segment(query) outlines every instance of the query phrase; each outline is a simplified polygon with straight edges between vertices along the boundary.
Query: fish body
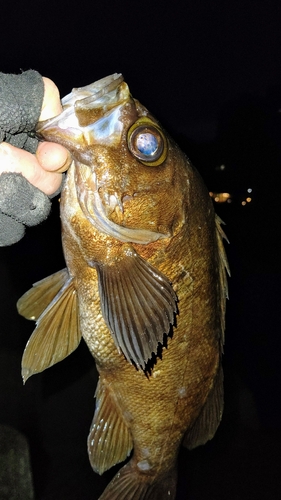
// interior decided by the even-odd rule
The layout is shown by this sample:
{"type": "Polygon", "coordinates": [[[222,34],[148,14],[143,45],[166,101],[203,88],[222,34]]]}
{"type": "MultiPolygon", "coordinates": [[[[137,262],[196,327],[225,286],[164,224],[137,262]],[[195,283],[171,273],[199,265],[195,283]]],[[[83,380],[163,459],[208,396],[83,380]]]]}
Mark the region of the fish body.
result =
{"type": "Polygon", "coordinates": [[[174,499],[176,490],[176,462],[181,443],[190,448],[200,445],[213,437],[221,419],[223,404],[221,357],[223,344],[225,299],[227,294],[226,272],[227,263],[222,242],[223,234],[209,195],[199,175],[179,148],[145,107],[132,97],[121,75],[115,74],[86,87],[74,90],[62,100],[64,110],[62,114],[39,125],[37,132],[43,139],[61,143],[69,149],[73,158],[61,195],[62,241],[67,268],[38,283],[19,300],[18,309],[27,318],[37,320],[37,326],[25,350],[23,362],[23,380],[61,360],[76,348],[82,335],[95,360],[99,375],[96,397],[96,408],[88,440],[89,457],[93,469],[100,474],[131,454],[131,459],[120,470],[101,496],[101,500],[118,499],[174,499]]]}

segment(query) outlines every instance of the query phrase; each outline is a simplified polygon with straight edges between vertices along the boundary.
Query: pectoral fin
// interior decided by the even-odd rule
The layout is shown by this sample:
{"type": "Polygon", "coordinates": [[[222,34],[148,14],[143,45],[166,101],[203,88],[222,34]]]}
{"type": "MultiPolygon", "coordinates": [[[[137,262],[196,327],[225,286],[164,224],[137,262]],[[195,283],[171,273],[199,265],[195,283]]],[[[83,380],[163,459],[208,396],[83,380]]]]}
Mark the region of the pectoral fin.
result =
{"type": "Polygon", "coordinates": [[[22,375],[24,382],[33,374],[40,372],[62,360],[74,351],[80,342],[81,336],[79,325],[79,319],[77,298],[76,291],[74,287],[73,280],[65,269],[35,284],[33,288],[26,293],[18,302],[18,312],[30,319],[37,319],[37,325],[25,348],[22,360],[22,375]]]}
{"type": "Polygon", "coordinates": [[[94,470],[100,474],[114,465],[125,460],[132,450],[133,444],[130,432],[124,421],[123,417],[118,410],[108,388],[99,380],[96,392],[96,410],[88,438],[88,450],[90,462],[94,470]]]}
{"type": "Polygon", "coordinates": [[[146,363],[151,359],[153,353],[157,353],[158,344],[163,342],[164,333],[168,334],[174,322],[174,316],[177,311],[177,297],[168,279],[164,275],[142,258],[131,248],[127,249],[110,265],[98,265],[100,299],[103,316],[111,332],[117,347],[121,349],[128,361],[132,361],[139,367],[145,368],[146,363]]]}

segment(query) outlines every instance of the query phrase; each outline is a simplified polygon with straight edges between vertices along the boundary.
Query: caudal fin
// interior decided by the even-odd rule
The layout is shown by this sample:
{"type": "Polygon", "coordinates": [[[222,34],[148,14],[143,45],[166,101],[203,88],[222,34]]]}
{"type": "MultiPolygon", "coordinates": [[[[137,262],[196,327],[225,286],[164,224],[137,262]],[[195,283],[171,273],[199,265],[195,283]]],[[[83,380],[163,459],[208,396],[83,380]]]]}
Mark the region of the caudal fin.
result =
{"type": "Polygon", "coordinates": [[[122,467],[109,484],[99,499],[100,500],[174,500],[176,493],[177,474],[175,469],[171,472],[162,475],[156,478],[150,475],[140,472],[134,464],[130,461],[129,463],[122,467]]]}

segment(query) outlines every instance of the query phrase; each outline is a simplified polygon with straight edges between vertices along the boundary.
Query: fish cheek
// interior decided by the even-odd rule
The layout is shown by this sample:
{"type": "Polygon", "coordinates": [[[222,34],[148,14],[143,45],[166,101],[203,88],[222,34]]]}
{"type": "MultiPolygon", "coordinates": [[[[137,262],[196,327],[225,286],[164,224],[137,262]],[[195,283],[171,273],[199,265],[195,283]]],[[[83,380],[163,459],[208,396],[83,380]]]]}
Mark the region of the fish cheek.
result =
{"type": "Polygon", "coordinates": [[[157,167],[162,170],[161,178],[155,176],[153,188],[150,197],[156,206],[151,206],[151,200],[147,203],[158,216],[158,232],[173,236],[179,232],[185,222],[186,204],[188,197],[188,184],[187,173],[185,167],[185,158],[178,154],[170,144],[168,157],[163,166],[157,167]]]}
{"type": "Polygon", "coordinates": [[[170,185],[165,183],[160,183],[162,184],[152,188],[137,192],[131,197],[127,197],[123,199],[123,224],[128,227],[137,228],[148,229],[162,234],[173,235],[180,230],[185,220],[184,213],[184,205],[181,198],[176,199],[174,193],[170,193],[170,185]]]}

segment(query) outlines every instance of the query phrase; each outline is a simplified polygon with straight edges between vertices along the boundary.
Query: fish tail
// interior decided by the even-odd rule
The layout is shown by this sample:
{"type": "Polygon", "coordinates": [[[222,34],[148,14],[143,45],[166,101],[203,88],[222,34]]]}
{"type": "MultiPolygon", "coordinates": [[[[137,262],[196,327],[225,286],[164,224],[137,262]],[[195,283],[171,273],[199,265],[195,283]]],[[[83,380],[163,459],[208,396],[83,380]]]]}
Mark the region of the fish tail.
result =
{"type": "Polygon", "coordinates": [[[156,477],[141,472],[135,464],[131,460],[129,463],[122,467],[114,477],[99,499],[100,500],[175,500],[176,491],[177,477],[176,468],[160,476],[156,477]]]}

